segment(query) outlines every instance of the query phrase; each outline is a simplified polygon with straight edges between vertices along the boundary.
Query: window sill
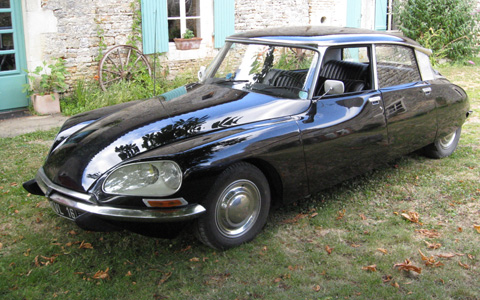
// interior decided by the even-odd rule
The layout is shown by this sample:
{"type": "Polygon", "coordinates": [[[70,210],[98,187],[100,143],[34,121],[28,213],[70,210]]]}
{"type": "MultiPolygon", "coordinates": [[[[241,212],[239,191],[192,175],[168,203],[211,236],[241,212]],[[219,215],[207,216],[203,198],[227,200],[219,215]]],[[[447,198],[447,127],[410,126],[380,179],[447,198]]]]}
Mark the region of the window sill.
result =
{"type": "Polygon", "coordinates": [[[169,50],[167,54],[168,60],[172,61],[187,60],[192,60],[205,58],[210,57],[214,57],[219,50],[212,48],[214,47],[208,46],[202,42],[199,49],[183,50],[177,50],[175,44],[176,43],[169,43],[169,50]]]}

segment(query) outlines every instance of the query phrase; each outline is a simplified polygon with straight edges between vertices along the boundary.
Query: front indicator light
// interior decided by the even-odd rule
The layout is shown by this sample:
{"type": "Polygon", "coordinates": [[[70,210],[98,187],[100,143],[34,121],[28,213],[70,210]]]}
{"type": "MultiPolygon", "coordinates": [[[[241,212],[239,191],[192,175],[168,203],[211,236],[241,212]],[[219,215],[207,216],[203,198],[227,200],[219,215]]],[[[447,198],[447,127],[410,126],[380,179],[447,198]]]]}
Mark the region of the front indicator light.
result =
{"type": "Polygon", "coordinates": [[[103,191],[107,194],[141,196],[154,196],[159,197],[171,195],[178,191],[182,182],[182,173],[180,167],[174,161],[160,161],[156,162],[149,162],[135,163],[122,166],[113,171],[106,179],[103,185],[103,191]]]}
{"type": "Polygon", "coordinates": [[[183,206],[188,204],[188,202],[182,198],[177,198],[179,199],[143,199],[144,204],[149,207],[160,208],[169,208],[174,207],[183,206]]]}

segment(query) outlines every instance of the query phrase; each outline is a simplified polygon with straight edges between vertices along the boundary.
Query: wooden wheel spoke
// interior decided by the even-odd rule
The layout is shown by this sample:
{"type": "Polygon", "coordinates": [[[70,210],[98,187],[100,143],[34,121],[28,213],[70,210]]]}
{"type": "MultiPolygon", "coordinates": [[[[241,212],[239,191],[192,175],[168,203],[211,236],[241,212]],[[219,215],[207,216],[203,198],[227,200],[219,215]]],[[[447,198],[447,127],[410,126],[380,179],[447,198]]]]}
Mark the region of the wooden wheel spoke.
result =
{"type": "Polygon", "coordinates": [[[111,83],[115,81],[119,81],[123,79],[121,77],[117,77],[115,78],[104,82],[105,85],[111,83]]]}
{"type": "Polygon", "coordinates": [[[111,70],[107,69],[103,69],[102,72],[105,72],[120,76],[123,75],[119,72],[115,72],[111,70]]]}
{"type": "Polygon", "coordinates": [[[107,58],[114,66],[118,71],[122,72],[123,70],[123,68],[119,68],[118,66],[113,59],[109,56],[107,56],[107,58]]]}
{"type": "Polygon", "coordinates": [[[118,58],[120,62],[121,65],[121,69],[123,70],[126,68],[124,68],[125,66],[122,59],[121,55],[120,48],[117,48],[118,58]]]}
{"type": "Polygon", "coordinates": [[[141,58],[141,56],[139,56],[134,62],[132,66],[128,69],[128,72],[131,73],[131,72],[136,66],[138,62],[141,58]]]}

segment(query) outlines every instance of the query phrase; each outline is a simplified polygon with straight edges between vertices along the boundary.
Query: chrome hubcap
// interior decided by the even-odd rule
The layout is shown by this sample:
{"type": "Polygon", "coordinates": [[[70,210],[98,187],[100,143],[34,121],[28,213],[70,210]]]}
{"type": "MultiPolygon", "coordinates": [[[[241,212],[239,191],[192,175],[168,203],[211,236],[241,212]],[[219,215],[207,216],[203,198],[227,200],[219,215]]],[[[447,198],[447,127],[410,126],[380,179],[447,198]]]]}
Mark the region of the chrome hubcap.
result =
{"type": "Polygon", "coordinates": [[[439,140],[440,147],[444,149],[448,149],[453,143],[456,135],[456,132],[454,132],[450,134],[439,140]]]}
{"type": "Polygon", "coordinates": [[[256,221],[260,212],[261,200],[260,192],[256,185],[252,182],[247,180],[238,180],[229,185],[222,193],[218,202],[217,201],[215,219],[217,227],[221,233],[223,235],[227,237],[239,237],[252,228],[256,221]]]}

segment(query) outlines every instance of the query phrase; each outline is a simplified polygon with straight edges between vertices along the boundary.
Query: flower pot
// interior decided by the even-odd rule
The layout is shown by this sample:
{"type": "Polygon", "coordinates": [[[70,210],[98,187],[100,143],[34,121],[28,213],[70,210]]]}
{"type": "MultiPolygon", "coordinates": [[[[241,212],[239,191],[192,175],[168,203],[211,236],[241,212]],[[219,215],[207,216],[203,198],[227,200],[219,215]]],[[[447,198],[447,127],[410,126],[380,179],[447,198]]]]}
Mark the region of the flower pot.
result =
{"type": "Polygon", "coordinates": [[[33,105],[35,111],[40,114],[51,114],[60,113],[60,109],[59,94],[57,93],[52,93],[54,94],[41,95],[35,94],[31,96],[31,98],[33,105]]]}
{"type": "Polygon", "coordinates": [[[202,38],[194,37],[196,38],[186,39],[178,38],[174,38],[174,41],[177,49],[179,50],[183,50],[198,49],[202,40],[202,38]]]}

